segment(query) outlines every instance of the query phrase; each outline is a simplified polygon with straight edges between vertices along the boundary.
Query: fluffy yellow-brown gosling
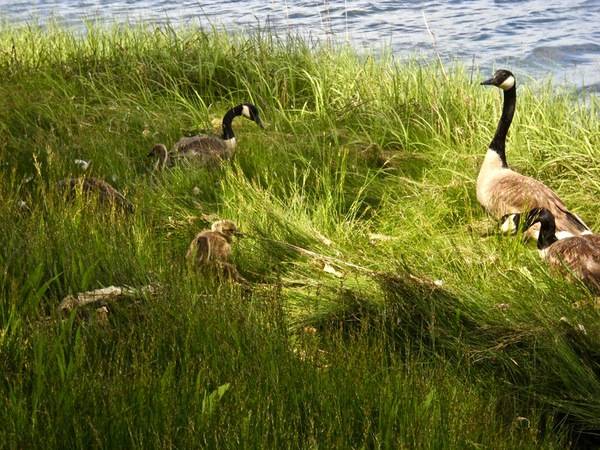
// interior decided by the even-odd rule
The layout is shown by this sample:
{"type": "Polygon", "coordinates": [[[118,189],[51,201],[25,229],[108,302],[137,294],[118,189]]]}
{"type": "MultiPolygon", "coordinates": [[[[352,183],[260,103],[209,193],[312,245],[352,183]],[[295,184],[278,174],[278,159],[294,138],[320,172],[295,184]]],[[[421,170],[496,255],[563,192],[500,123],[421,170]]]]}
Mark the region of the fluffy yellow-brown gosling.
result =
{"type": "Polygon", "coordinates": [[[128,200],[118,191],[106,181],[92,177],[81,177],[77,178],[69,178],[58,181],[58,187],[61,191],[66,192],[71,198],[78,188],[85,194],[97,194],[99,199],[103,202],[115,205],[128,212],[132,213],[135,209],[132,203],[128,200]]]}
{"type": "Polygon", "coordinates": [[[205,230],[199,233],[192,241],[189,246],[186,257],[193,267],[198,268],[217,268],[229,278],[242,283],[248,283],[238,272],[234,265],[229,262],[231,254],[231,247],[234,236],[244,236],[232,221],[228,220],[221,220],[213,223],[210,230],[205,230]]]}

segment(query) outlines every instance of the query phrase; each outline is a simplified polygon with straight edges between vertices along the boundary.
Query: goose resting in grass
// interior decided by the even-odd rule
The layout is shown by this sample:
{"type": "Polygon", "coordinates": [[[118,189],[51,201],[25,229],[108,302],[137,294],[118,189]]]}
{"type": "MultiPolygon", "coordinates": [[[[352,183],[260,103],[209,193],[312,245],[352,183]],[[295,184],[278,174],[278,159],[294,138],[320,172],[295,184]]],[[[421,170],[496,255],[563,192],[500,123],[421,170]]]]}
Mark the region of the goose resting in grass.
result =
{"type": "MultiPolygon", "coordinates": [[[[576,215],[570,212],[557,194],[541,182],[530,177],[522,175],[510,169],[506,160],[505,149],[506,137],[514,115],[516,104],[516,81],[514,75],[507,70],[497,70],[492,78],[481,83],[483,85],[492,85],[504,90],[504,98],[502,114],[477,178],[477,199],[489,214],[498,219],[517,213],[523,213],[533,208],[545,208],[551,212],[555,219],[557,234],[558,239],[566,237],[592,233],[586,224],[576,215]]],[[[505,221],[502,225],[502,231],[517,231],[512,228],[512,221],[505,221]]],[[[538,226],[527,231],[528,237],[536,237],[538,226]]]]}
{"type": "Polygon", "coordinates": [[[57,183],[59,190],[67,193],[71,198],[79,188],[85,194],[97,194],[99,199],[103,202],[109,204],[114,205],[129,213],[133,213],[135,208],[132,203],[128,200],[118,191],[106,181],[92,177],[81,177],[77,178],[69,178],[61,180],[57,183]]]}
{"type": "Polygon", "coordinates": [[[243,237],[243,235],[232,221],[228,220],[221,220],[213,223],[210,230],[205,230],[199,233],[192,241],[189,246],[186,257],[191,264],[196,268],[211,267],[219,269],[229,278],[242,283],[248,283],[238,272],[234,265],[229,262],[231,254],[231,248],[233,236],[243,237]]]}
{"type": "MultiPolygon", "coordinates": [[[[544,208],[534,208],[528,214],[523,228],[527,229],[536,223],[540,223],[540,230],[537,242],[537,246],[541,256],[549,265],[553,269],[567,276],[571,274],[582,280],[585,285],[596,293],[600,293],[600,235],[590,234],[570,237],[559,240],[556,235],[556,228],[555,219],[551,212],[544,208]]],[[[518,217],[513,219],[518,223],[518,217]]]]}
{"type": "Polygon", "coordinates": [[[158,159],[154,169],[164,169],[164,167],[174,164],[177,160],[184,159],[198,164],[204,166],[218,165],[221,161],[230,159],[234,155],[236,144],[236,139],[232,127],[233,119],[238,116],[243,116],[255,122],[262,128],[264,128],[259,115],[258,109],[253,105],[248,103],[244,103],[234,107],[227,112],[223,118],[222,123],[222,128],[223,132],[221,136],[209,135],[202,134],[189,137],[182,137],[173,147],[170,154],[164,144],[156,144],[147,156],[153,156],[158,159]]]}

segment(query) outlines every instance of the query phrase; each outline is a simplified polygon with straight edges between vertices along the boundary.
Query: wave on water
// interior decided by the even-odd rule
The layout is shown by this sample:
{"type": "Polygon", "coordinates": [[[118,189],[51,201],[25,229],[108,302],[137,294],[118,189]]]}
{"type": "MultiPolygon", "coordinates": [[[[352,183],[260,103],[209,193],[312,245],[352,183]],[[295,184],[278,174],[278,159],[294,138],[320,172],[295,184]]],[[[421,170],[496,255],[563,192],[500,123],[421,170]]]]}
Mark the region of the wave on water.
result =
{"type": "Polygon", "coordinates": [[[217,25],[232,29],[248,30],[260,24],[267,24],[278,32],[293,32],[326,39],[347,40],[358,48],[378,48],[389,45],[396,55],[433,54],[432,33],[436,41],[436,50],[445,61],[462,61],[469,66],[473,63],[485,71],[502,65],[524,72],[536,78],[552,76],[560,83],[573,83],[576,87],[594,89],[600,82],[600,30],[594,25],[600,23],[600,0],[577,0],[566,2],[559,0],[466,0],[402,2],[387,0],[375,2],[364,0],[300,0],[293,2],[285,0],[205,1],[187,0],[176,3],[163,0],[84,0],[75,2],[68,0],[0,0],[0,18],[6,22],[20,24],[34,21],[43,25],[49,20],[57,20],[63,25],[83,29],[91,16],[98,23],[120,23],[142,21],[154,23],[217,25]]]}

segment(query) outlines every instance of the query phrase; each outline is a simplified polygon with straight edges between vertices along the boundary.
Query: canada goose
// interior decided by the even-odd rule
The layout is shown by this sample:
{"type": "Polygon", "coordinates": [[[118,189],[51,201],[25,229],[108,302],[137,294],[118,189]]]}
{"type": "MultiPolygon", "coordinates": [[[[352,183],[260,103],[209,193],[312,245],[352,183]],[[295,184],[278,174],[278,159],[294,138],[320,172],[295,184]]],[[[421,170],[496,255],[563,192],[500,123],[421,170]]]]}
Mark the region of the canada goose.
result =
{"type": "Polygon", "coordinates": [[[236,139],[232,127],[232,122],[235,117],[239,116],[243,116],[255,122],[262,128],[264,127],[261,121],[257,107],[249,103],[244,103],[231,108],[224,116],[222,122],[222,137],[202,134],[189,137],[182,137],[173,147],[170,155],[166,150],[166,147],[162,144],[155,145],[148,156],[154,156],[158,158],[158,163],[154,166],[161,169],[172,163],[174,159],[185,159],[196,162],[203,166],[215,165],[224,160],[230,159],[234,153],[236,145],[236,139]]]}
{"type": "Polygon", "coordinates": [[[242,237],[243,235],[232,221],[228,220],[215,221],[211,226],[211,230],[205,230],[199,233],[192,241],[189,246],[186,257],[191,264],[197,268],[206,267],[220,268],[227,277],[243,283],[247,282],[238,272],[234,265],[229,262],[232,241],[234,236],[242,237]]]}
{"type": "MultiPolygon", "coordinates": [[[[510,169],[507,164],[505,152],[506,137],[514,115],[516,104],[516,82],[515,77],[509,70],[498,70],[491,79],[482,82],[481,85],[492,85],[498,87],[504,91],[504,98],[502,114],[494,136],[490,144],[478,176],[476,185],[477,199],[489,214],[498,219],[516,213],[523,213],[532,208],[546,208],[552,213],[556,221],[556,226],[559,238],[591,233],[586,224],[577,216],[569,211],[556,193],[539,181],[520,174],[510,169]]],[[[503,231],[512,230],[510,221],[502,224],[503,231]]],[[[536,229],[529,229],[527,235],[536,236],[536,229]]]]}
{"type": "Polygon", "coordinates": [[[133,213],[135,208],[132,203],[128,200],[118,191],[106,181],[92,177],[82,177],[78,178],[69,178],[61,180],[57,183],[58,187],[62,192],[67,191],[68,195],[72,196],[79,187],[85,194],[97,193],[101,201],[118,206],[119,207],[128,212],[133,213]]]}
{"type": "Polygon", "coordinates": [[[536,223],[540,222],[540,230],[537,242],[537,246],[541,256],[548,263],[550,267],[566,275],[571,272],[581,279],[590,289],[600,293],[600,235],[590,234],[570,237],[559,240],[556,235],[556,227],[554,215],[547,209],[543,208],[533,208],[528,214],[523,229],[527,229],[536,223]]]}

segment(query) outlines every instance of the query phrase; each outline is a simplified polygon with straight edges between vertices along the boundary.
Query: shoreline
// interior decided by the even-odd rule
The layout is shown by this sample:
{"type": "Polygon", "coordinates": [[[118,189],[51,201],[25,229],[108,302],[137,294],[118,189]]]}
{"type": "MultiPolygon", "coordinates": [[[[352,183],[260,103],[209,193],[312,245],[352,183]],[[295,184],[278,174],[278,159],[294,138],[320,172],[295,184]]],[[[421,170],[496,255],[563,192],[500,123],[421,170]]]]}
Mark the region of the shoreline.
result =
{"type": "Polygon", "coordinates": [[[474,66],[482,70],[490,70],[502,66],[509,66],[525,75],[531,80],[547,80],[552,79],[555,86],[567,89],[574,89],[587,95],[596,95],[600,90],[600,79],[594,78],[595,69],[588,65],[590,56],[578,56],[576,62],[568,63],[569,55],[583,52],[593,44],[571,44],[564,48],[542,45],[522,54],[508,55],[492,58],[484,56],[494,54],[495,49],[488,49],[486,53],[475,53],[471,54],[449,53],[443,49],[444,44],[436,43],[437,38],[432,36],[438,30],[422,31],[426,39],[410,49],[404,44],[394,43],[392,35],[376,39],[370,38],[366,41],[352,39],[345,33],[337,33],[332,30],[327,30],[324,23],[319,27],[300,33],[303,29],[302,25],[292,25],[287,22],[278,23],[269,16],[261,22],[260,18],[256,17],[256,22],[239,24],[220,21],[207,14],[183,19],[165,18],[129,17],[116,22],[97,13],[83,17],[63,19],[52,16],[33,18],[23,21],[13,22],[0,18],[4,27],[15,29],[40,26],[44,29],[57,28],[77,34],[81,33],[85,34],[87,29],[103,30],[109,32],[115,28],[131,29],[156,27],[172,30],[198,29],[207,32],[214,30],[242,35],[245,33],[274,35],[281,39],[301,39],[315,42],[319,45],[350,46],[363,55],[370,55],[382,53],[392,53],[401,61],[416,59],[423,62],[432,61],[440,58],[445,65],[450,67],[456,65],[467,67],[474,66]],[[564,54],[565,61],[557,60],[556,55],[564,54]]]}

